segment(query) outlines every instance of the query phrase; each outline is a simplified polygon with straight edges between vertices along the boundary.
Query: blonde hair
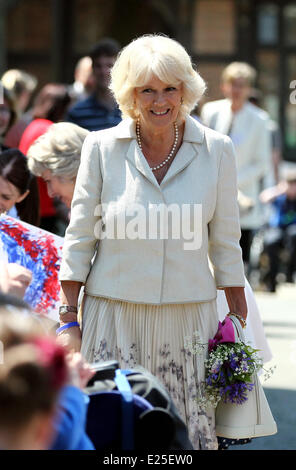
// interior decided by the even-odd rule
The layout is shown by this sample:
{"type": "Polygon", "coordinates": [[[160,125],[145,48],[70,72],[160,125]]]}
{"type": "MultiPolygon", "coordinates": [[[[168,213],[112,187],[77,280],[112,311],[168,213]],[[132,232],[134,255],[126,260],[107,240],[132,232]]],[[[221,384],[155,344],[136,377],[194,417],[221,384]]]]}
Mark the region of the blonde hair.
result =
{"type": "Polygon", "coordinates": [[[110,88],[115,98],[124,117],[137,118],[137,109],[135,109],[134,96],[134,89],[138,87],[143,86],[148,82],[152,75],[156,75],[161,81],[173,85],[182,84],[183,88],[182,101],[179,118],[182,119],[192,111],[203,94],[206,88],[205,82],[194,68],[189,55],[181,44],[174,40],[162,35],[146,35],[134,40],[121,51],[111,71],[111,79],[110,88]]]}
{"type": "Polygon", "coordinates": [[[21,93],[25,90],[31,93],[36,89],[38,82],[37,78],[30,74],[21,70],[15,69],[10,69],[3,74],[1,81],[5,87],[14,93],[15,97],[19,97],[21,93]]]}
{"type": "Polygon", "coordinates": [[[221,78],[223,84],[224,83],[229,82],[235,79],[242,78],[246,80],[250,86],[253,86],[255,82],[257,73],[255,69],[247,63],[243,62],[232,62],[223,70],[221,78]]]}
{"type": "Polygon", "coordinates": [[[56,176],[63,176],[70,179],[74,179],[77,175],[80,161],[82,145],[89,131],[75,124],[71,123],[62,122],[60,123],[52,124],[49,128],[46,133],[39,137],[30,147],[27,153],[28,161],[28,166],[31,172],[37,176],[41,176],[44,171],[49,170],[56,176]]]}

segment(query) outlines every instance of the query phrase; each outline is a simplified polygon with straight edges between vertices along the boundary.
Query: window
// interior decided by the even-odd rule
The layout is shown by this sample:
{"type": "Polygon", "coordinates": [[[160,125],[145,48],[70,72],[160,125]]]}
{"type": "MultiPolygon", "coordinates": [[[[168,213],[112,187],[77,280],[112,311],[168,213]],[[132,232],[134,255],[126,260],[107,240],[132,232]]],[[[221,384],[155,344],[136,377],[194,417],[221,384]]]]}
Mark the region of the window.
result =
{"type": "Polygon", "coordinates": [[[258,76],[258,87],[262,94],[262,101],[261,105],[271,116],[275,121],[279,121],[279,109],[280,105],[279,88],[279,56],[278,52],[271,50],[260,50],[257,54],[258,76]]]}
{"type": "Polygon", "coordinates": [[[235,6],[233,0],[200,0],[196,2],[194,21],[193,19],[193,50],[198,54],[233,54],[236,49],[235,13],[235,6]]]}
{"type": "Polygon", "coordinates": [[[296,5],[288,5],[284,7],[283,15],[284,23],[284,37],[285,45],[288,46],[296,46],[296,5]]]}
{"type": "Polygon", "coordinates": [[[257,36],[259,45],[264,46],[273,46],[277,44],[278,40],[278,7],[273,4],[263,4],[258,7],[257,26],[257,36]]]}

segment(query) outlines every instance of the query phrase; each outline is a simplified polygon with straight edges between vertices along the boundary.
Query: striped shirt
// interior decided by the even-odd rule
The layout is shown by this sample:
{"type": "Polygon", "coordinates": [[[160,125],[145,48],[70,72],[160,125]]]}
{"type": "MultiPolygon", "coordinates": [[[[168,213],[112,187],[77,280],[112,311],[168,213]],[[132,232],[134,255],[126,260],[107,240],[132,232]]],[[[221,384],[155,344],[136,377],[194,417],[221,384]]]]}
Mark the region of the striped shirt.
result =
{"type": "Polygon", "coordinates": [[[68,114],[66,120],[75,124],[90,131],[95,131],[109,128],[117,125],[121,120],[121,112],[117,106],[111,110],[106,107],[97,101],[97,100],[93,94],[86,99],[78,102],[68,111],[68,114]]]}

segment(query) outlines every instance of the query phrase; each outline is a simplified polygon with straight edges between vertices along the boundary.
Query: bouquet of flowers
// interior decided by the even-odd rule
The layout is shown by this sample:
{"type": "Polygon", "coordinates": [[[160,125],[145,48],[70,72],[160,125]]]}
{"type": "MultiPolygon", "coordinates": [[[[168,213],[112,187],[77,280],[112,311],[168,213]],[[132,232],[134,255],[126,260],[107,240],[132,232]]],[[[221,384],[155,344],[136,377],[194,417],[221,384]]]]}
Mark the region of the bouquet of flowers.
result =
{"type": "Polygon", "coordinates": [[[221,399],[226,403],[243,404],[247,399],[247,392],[252,390],[254,386],[253,379],[253,374],[257,373],[263,366],[263,362],[257,354],[258,350],[253,349],[252,347],[240,341],[235,344],[234,328],[230,318],[226,317],[224,321],[219,323],[218,331],[213,339],[209,340],[208,350],[209,356],[206,362],[206,382],[205,389],[206,393],[216,398],[217,402],[221,399]]]}
{"type": "MultiPolygon", "coordinates": [[[[254,385],[253,378],[256,373],[263,368],[263,361],[258,355],[258,350],[255,349],[241,341],[235,342],[234,326],[230,318],[226,317],[223,322],[219,322],[218,330],[214,338],[209,340],[208,347],[208,357],[205,362],[206,376],[198,401],[201,406],[207,404],[216,407],[219,401],[222,400],[226,403],[243,404],[248,398],[248,392],[253,390],[254,385]]],[[[197,353],[205,346],[200,343],[196,333],[194,342],[189,347],[193,353],[197,353]]]]}

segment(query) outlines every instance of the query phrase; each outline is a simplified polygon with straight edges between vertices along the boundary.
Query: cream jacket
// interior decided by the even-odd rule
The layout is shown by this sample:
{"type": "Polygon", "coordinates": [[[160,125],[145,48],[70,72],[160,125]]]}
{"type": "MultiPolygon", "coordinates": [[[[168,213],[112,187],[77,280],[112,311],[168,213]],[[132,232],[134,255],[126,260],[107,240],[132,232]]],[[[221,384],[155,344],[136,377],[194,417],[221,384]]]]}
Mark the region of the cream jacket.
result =
{"type": "Polygon", "coordinates": [[[202,123],[223,134],[227,134],[233,118],[230,135],[233,142],[237,159],[238,187],[243,194],[251,198],[255,204],[252,210],[246,214],[243,214],[240,219],[241,228],[246,229],[256,229],[262,226],[263,215],[261,206],[259,200],[259,194],[262,189],[261,182],[268,173],[272,171],[272,147],[271,134],[269,128],[270,119],[268,114],[259,109],[251,103],[245,103],[242,109],[233,116],[231,109],[231,101],[226,99],[206,103],[202,108],[201,117],[202,123]]]}
{"type": "Polygon", "coordinates": [[[110,129],[90,133],[84,142],[71,210],[71,220],[66,232],[59,280],[70,280],[83,282],[87,294],[138,303],[160,304],[210,301],[216,298],[218,288],[229,286],[244,286],[244,271],[239,243],[240,231],[237,198],[236,168],[233,146],[229,138],[203,126],[188,115],[186,119],[183,142],[160,186],[136,142],[135,123],[128,119],[110,129]],[[148,213],[153,205],[170,207],[171,203],[180,208],[191,208],[182,214],[187,225],[197,237],[199,243],[194,247],[188,245],[190,238],[187,232],[180,229],[178,238],[171,231],[177,228],[176,219],[167,219],[167,232],[156,224],[157,236],[152,238],[141,230],[123,235],[117,228],[108,236],[101,236],[116,207],[116,220],[126,221],[126,227],[137,229],[135,213],[128,210],[136,204],[148,213]],[[194,206],[199,208],[198,217],[194,216],[194,206]],[[110,208],[103,212],[102,206],[110,208]],[[123,214],[128,214],[126,219],[122,218],[123,214]]]}

